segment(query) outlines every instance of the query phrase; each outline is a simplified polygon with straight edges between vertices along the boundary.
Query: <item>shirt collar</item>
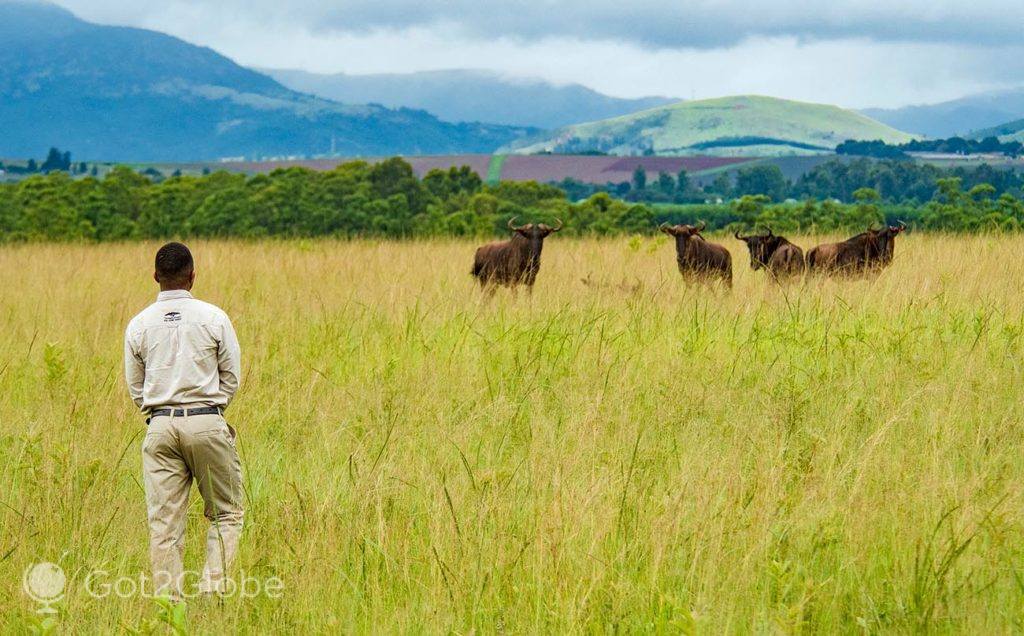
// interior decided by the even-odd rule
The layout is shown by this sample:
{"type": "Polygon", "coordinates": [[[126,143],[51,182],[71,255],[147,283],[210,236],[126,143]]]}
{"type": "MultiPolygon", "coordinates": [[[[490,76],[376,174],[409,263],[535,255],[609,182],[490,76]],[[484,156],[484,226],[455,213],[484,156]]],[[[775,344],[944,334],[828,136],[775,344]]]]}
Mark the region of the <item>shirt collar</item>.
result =
{"type": "Polygon", "coordinates": [[[169,300],[189,298],[193,298],[190,292],[186,290],[179,289],[179,290],[160,291],[157,297],[157,302],[169,300]]]}

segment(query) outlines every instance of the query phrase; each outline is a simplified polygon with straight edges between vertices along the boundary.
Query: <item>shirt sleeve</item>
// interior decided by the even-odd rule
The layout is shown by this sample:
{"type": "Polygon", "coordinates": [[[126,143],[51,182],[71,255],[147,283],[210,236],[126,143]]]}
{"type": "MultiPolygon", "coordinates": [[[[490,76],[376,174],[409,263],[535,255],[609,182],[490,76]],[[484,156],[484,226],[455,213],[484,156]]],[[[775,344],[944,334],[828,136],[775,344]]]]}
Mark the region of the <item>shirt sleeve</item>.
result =
{"type": "Polygon", "coordinates": [[[145,365],[140,355],[132,331],[130,324],[125,333],[124,352],[125,376],[129,394],[134,403],[141,409],[143,405],[143,390],[145,378],[145,365]]]}
{"type": "Polygon", "coordinates": [[[240,348],[234,328],[229,318],[223,314],[221,328],[221,336],[218,348],[218,363],[221,393],[226,396],[226,404],[230,403],[240,384],[241,378],[241,359],[240,348]]]}

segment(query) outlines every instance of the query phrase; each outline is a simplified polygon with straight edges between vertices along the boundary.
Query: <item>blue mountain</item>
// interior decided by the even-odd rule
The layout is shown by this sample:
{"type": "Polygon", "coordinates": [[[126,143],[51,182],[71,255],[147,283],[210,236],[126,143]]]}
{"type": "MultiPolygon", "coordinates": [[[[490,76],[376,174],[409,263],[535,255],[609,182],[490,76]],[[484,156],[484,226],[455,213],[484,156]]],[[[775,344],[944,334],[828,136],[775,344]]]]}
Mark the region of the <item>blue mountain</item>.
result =
{"type": "Polygon", "coordinates": [[[899,129],[936,138],[946,138],[956,135],[966,136],[972,131],[992,127],[1024,116],[1024,88],[1015,88],[975,94],[944,102],[924,105],[915,105],[892,109],[869,108],[861,111],[870,117],[899,129]]]}
{"type": "Polygon", "coordinates": [[[530,128],[476,123],[448,123],[422,110],[371,105],[348,105],[290,90],[266,75],[241,66],[219,53],[152,30],[91,24],[54,5],[35,1],[0,0],[0,157],[35,156],[52,145],[72,150],[77,158],[92,160],[149,161],[183,161],[242,156],[253,157],[330,154],[359,155],[488,152],[530,132],[530,128]]]}
{"type": "Polygon", "coordinates": [[[678,102],[674,97],[646,97],[631,99],[612,97],[578,84],[556,85],[540,79],[509,77],[489,71],[457,69],[406,73],[355,75],[342,73],[326,75],[296,70],[260,69],[264,72],[291,89],[343,102],[377,103],[390,107],[408,107],[424,109],[448,121],[484,121],[520,126],[533,126],[547,129],[619,116],[678,102]]]}

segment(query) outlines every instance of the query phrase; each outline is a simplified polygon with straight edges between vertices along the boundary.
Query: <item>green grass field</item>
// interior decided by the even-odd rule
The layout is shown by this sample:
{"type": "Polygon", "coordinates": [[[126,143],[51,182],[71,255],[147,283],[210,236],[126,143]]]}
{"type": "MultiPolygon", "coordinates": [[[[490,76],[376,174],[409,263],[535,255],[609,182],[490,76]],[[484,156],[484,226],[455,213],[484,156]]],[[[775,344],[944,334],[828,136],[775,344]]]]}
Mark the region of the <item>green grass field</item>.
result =
{"type": "MultiPolygon", "coordinates": [[[[894,265],[875,280],[815,281],[781,289],[750,270],[740,242],[722,239],[733,252],[737,284],[732,292],[683,286],[666,239],[548,240],[534,294],[501,292],[486,304],[469,276],[472,242],[195,242],[198,294],[231,314],[243,345],[245,382],[227,417],[238,430],[247,494],[247,523],[236,568],[258,577],[280,576],[284,595],[189,606],[186,627],[193,633],[902,633],[911,632],[1008,633],[1024,629],[1024,440],[1020,386],[1024,377],[1024,237],[902,236],[894,265]]],[[[122,333],[128,319],[156,296],[150,273],[155,243],[87,246],[31,245],[0,247],[0,588],[4,633],[49,627],[60,633],[165,632],[156,602],[143,598],[93,598],[84,587],[93,570],[136,578],[149,570],[139,448],[145,426],[126,396],[122,378],[122,333]],[[54,620],[44,623],[22,588],[22,572],[37,561],[57,561],[70,579],[54,620]]],[[[199,568],[205,519],[196,493],[189,519],[187,567],[199,568]]]]}
{"type": "Polygon", "coordinates": [[[501,173],[503,165],[507,159],[507,155],[497,154],[491,156],[486,176],[484,180],[491,185],[498,185],[501,180],[501,173]]]}

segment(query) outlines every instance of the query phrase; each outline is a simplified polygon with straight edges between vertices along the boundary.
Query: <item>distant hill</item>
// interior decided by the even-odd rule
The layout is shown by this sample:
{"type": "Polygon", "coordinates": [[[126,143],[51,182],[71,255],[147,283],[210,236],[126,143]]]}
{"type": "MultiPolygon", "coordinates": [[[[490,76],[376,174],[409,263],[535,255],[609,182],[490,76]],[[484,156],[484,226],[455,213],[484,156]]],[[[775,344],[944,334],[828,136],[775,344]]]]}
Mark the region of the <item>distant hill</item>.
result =
{"type": "Polygon", "coordinates": [[[291,89],[339,101],[353,103],[375,103],[390,107],[404,107],[424,109],[447,121],[479,121],[550,129],[570,124],[622,115],[678,101],[667,97],[652,97],[625,99],[608,96],[578,84],[556,85],[542,80],[511,78],[493,72],[473,70],[448,70],[398,74],[351,75],[342,73],[325,75],[296,70],[260,69],[265,73],[291,89]]]}
{"type": "Polygon", "coordinates": [[[987,92],[935,104],[909,106],[896,109],[865,109],[860,111],[877,120],[902,130],[935,138],[945,138],[966,135],[971,131],[995,126],[1004,122],[1024,117],[1024,88],[987,92]]]}
{"type": "Polygon", "coordinates": [[[1024,119],[1019,119],[1008,122],[990,128],[977,130],[970,133],[969,137],[975,139],[983,139],[987,137],[997,137],[1001,142],[1018,141],[1024,143],[1024,119]]]}
{"type": "Polygon", "coordinates": [[[210,49],[150,30],[93,25],[54,5],[36,2],[0,0],[0,156],[36,156],[52,145],[72,150],[76,158],[130,161],[174,161],[239,156],[313,155],[334,152],[352,155],[406,153],[487,152],[530,131],[520,128],[495,125],[446,123],[421,110],[346,105],[289,90],[271,78],[241,66],[210,49]]]}
{"type": "Polygon", "coordinates": [[[855,112],[828,105],[813,104],[760,96],[737,96],[678,103],[620,117],[570,126],[511,144],[506,149],[519,153],[604,151],[613,154],[639,154],[648,150],[658,154],[691,154],[698,153],[731,156],[769,156],[814,154],[832,151],[837,144],[848,139],[869,140],[879,139],[891,143],[902,143],[914,137],[855,112]]]}

